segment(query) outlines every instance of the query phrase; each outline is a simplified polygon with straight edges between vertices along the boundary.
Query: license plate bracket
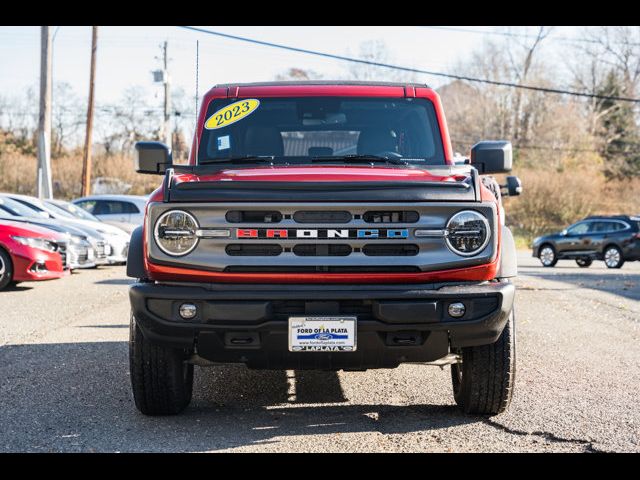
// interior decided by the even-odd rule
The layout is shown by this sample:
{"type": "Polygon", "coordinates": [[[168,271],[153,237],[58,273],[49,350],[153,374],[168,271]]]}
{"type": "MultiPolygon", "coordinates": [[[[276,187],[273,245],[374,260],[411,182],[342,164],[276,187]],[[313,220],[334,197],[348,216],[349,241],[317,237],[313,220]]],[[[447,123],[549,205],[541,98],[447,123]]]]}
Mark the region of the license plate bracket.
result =
{"type": "Polygon", "coordinates": [[[357,317],[353,316],[297,316],[288,318],[288,344],[290,352],[354,352],[357,348],[357,317]]]}

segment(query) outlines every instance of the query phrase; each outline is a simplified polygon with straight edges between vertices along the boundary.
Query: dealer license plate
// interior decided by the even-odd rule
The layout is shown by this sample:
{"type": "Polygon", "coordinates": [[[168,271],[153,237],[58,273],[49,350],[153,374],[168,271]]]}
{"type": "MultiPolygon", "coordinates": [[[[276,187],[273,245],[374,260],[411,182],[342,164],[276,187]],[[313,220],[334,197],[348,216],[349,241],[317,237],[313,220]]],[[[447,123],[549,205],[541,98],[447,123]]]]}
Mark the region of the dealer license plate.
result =
{"type": "Polygon", "coordinates": [[[289,351],[296,352],[356,352],[356,317],[326,316],[311,316],[309,317],[289,317],[289,351]]]}

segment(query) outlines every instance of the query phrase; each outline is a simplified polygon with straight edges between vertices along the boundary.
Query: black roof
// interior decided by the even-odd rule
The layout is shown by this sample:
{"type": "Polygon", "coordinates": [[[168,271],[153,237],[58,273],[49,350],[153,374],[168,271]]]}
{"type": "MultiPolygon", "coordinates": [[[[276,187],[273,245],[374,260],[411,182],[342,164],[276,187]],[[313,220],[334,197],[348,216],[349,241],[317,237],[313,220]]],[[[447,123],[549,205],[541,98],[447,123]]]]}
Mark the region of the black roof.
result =
{"type": "Polygon", "coordinates": [[[424,88],[431,88],[427,85],[421,83],[403,82],[363,81],[327,80],[308,80],[302,81],[289,80],[285,81],[254,82],[250,83],[237,83],[217,84],[212,88],[244,87],[247,86],[280,86],[303,85],[350,85],[373,86],[386,86],[403,87],[408,86],[424,88]]]}
{"type": "Polygon", "coordinates": [[[629,221],[630,220],[637,221],[640,219],[640,215],[595,215],[589,216],[582,220],[607,220],[614,219],[625,220],[629,221]]]}

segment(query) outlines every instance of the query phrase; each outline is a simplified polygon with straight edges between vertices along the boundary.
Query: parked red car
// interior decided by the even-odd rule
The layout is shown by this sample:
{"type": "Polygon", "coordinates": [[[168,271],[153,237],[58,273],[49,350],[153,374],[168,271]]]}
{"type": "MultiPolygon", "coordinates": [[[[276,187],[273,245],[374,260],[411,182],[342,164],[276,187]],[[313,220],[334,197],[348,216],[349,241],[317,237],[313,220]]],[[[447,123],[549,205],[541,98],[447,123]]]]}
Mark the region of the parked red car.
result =
{"type": "Polygon", "coordinates": [[[66,264],[66,241],[63,236],[51,230],[24,223],[2,220],[0,224],[0,290],[15,282],[45,280],[60,278],[69,272],[66,264]]]}

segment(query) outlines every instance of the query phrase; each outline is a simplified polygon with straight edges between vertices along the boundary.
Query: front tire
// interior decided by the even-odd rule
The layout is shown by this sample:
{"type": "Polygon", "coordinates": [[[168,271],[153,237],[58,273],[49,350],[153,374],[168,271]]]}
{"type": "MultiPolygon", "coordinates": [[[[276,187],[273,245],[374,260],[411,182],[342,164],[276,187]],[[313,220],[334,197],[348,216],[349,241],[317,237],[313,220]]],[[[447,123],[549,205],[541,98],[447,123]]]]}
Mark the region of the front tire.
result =
{"type": "Polygon", "coordinates": [[[0,249],[0,290],[2,290],[8,286],[12,283],[13,275],[13,265],[9,254],[5,252],[1,247],[0,249]]]}
{"type": "Polygon", "coordinates": [[[604,252],[603,257],[605,264],[608,268],[621,268],[625,262],[621,250],[617,247],[612,245],[606,248],[604,252]]]}
{"type": "Polygon", "coordinates": [[[131,381],[136,408],[146,415],[173,415],[179,413],[185,409],[191,401],[193,385],[193,365],[185,362],[187,352],[180,349],[163,347],[152,343],[144,337],[133,315],[131,315],[129,348],[130,370],[131,381]]]}
{"type": "Polygon", "coordinates": [[[588,258],[579,258],[575,260],[577,264],[580,268],[588,268],[592,263],[592,259],[588,258]]]}
{"type": "Polygon", "coordinates": [[[515,319],[513,311],[509,315],[509,319],[502,333],[496,342],[492,344],[459,349],[456,353],[461,354],[463,364],[452,364],[451,369],[454,397],[457,404],[462,407],[465,413],[470,414],[495,415],[504,412],[508,407],[512,397],[515,379],[516,365],[515,334],[515,319]]]}
{"type": "Polygon", "coordinates": [[[541,262],[544,267],[551,267],[555,266],[558,260],[557,254],[553,246],[547,244],[542,246],[539,252],[539,258],[541,262]]]}

